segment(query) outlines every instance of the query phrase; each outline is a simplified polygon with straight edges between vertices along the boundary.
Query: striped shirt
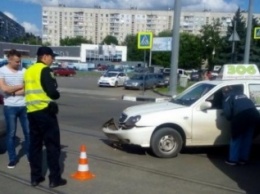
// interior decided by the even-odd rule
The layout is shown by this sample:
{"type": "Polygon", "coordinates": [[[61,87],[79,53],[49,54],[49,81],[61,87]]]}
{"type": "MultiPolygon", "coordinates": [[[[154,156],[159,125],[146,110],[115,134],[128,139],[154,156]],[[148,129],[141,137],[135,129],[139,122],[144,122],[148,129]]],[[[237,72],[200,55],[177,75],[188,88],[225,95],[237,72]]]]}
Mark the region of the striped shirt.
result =
{"type": "MultiPolygon", "coordinates": [[[[21,85],[23,84],[23,78],[25,71],[25,69],[24,68],[19,70],[16,72],[11,71],[6,65],[0,68],[0,79],[3,79],[6,85],[10,86],[21,85]]],[[[7,106],[25,106],[25,97],[20,95],[14,96],[13,96],[10,94],[4,93],[4,105],[7,106]]]]}

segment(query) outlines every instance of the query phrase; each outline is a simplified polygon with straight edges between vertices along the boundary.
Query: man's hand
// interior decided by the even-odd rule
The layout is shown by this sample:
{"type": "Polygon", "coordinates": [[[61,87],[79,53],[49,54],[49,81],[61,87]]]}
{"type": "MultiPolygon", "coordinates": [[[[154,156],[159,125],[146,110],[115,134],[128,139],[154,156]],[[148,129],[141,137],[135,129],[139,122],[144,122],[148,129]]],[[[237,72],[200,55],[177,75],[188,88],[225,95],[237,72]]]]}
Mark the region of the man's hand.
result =
{"type": "Polygon", "coordinates": [[[4,92],[8,94],[12,94],[19,90],[23,90],[24,89],[24,85],[22,84],[20,85],[10,86],[5,83],[4,79],[0,79],[0,89],[4,92]]]}

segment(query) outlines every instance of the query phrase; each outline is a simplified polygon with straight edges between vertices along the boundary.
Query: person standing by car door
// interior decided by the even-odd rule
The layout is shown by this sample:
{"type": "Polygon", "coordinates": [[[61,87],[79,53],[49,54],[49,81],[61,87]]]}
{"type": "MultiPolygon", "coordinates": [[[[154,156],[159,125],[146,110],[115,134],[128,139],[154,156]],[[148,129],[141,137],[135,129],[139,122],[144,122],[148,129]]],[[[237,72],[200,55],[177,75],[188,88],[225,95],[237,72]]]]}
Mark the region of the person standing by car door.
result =
{"type": "Polygon", "coordinates": [[[226,161],[227,164],[232,165],[242,164],[242,165],[247,163],[249,159],[250,152],[254,131],[255,128],[260,120],[260,115],[254,104],[252,100],[247,97],[242,91],[235,91],[230,87],[224,87],[223,90],[224,99],[223,106],[223,112],[227,120],[231,121],[231,137],[230,144],[229,157],[226,161]]]}
{"type": "Polygon", "coordinates": [[[37,52],[37,62],[28,68],[24,76],[25,88],[25,97],[30,129],[30,138],[31,142],[30,149],[31,186],[36,186],[45,180],[42,173],[42,148],[44,142],[47,152],[47,161],[50,172],[49,177],[49,187],[52,188],[64,185],[68,182],[61,178],[61,171],[59,162],[60,156],[60,131],[57,118],[58,110],[58,105],[53,101],[61,97],[57,89],[57,83],[51,70],[49,67],[53,62],[55,55],[50,47],[40,47],[37,52]]]}
{"type": "Polygon", "coordinates": [[[6,139],[8,156],[9,156],[9,161],[8,168],[15,168],[18,159],[17,158],[15,147],[15,135],[16,137],[17,120],[19,117],[20,122],[23,132],[25,140],[25,151],[27,155],[29,161],[29,141],[30,143],[29,134],[29,129],[26,110],[24,95],[23,77],[25,70],[21,66],[21,53],[16,50],[12,49],[7,53],[8,60],[8,64],[0,68],[0,87],[4,94],[4,114],[5,118],[7,135],[6,139]]]}

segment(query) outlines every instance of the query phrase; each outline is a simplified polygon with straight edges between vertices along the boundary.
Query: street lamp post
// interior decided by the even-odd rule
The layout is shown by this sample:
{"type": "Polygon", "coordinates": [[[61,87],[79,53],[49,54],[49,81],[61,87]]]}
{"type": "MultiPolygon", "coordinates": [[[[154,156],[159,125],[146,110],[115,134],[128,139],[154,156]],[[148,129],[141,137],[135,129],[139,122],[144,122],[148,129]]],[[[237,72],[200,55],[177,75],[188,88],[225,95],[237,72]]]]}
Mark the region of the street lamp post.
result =
{"type": "Polygon", "coordinates": [[[179,51],[179,39],[180,33],[179,35],[180,24],[181,6],[181,0],[175,0],[174,9],[174,21],[173,25],[172,44],[171,61],[170,80],[170,95],[173,96],[177,93],[177,82],[178,78],[177,71],[178,67],[179,51]]]}

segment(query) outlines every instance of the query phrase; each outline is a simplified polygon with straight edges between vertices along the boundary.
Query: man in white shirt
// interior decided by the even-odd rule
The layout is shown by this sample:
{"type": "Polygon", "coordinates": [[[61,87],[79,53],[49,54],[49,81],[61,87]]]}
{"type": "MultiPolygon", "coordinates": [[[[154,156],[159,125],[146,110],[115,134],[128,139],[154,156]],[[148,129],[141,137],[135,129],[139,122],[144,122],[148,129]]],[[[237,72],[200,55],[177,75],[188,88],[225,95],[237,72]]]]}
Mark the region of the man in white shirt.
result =
{"type": "Polygon", "coordinates": [[[17,50],[11,49],[7,55],[8,59],[8,64],[0,68],[0,88],[4,93],[4,113],[6,125],[6,130],[7,134],[6,138],[8,157],[9,155],[9,161],[8,168],[14,168],[16,164],[18,159],[16,154],[15,145],[15,141],[17,124],[17,120],[19,117],[20,122],[23,132],[25,140],[25,151],[27,155],[29,161],[29,141],[30,143],[29,136],[29,127],[25,103],[24,92],[23,77],[25,70],[21,66],[21,54],[17,50]]]}

